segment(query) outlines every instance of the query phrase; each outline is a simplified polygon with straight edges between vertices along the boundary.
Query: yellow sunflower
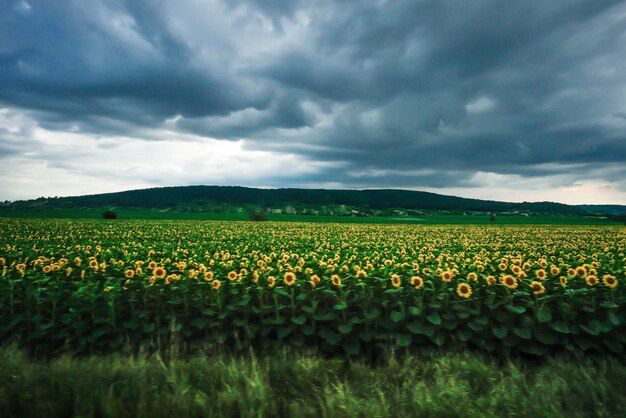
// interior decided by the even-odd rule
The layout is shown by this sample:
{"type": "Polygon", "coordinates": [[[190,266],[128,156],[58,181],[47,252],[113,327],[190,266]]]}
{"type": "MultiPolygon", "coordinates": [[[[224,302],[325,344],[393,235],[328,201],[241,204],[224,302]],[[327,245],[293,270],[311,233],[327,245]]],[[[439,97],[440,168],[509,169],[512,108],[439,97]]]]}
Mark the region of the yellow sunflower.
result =
{"type": "Polygon", "coordinates": [[[393,287],[397,288],[400,287],[401,283],[401,279],[400,278],[397,274],[393,274],[390,279],[393,286],[393,287]]]}
{"type": "Polygon", "coordinates": [[[510,289],[514,289],[518,287],[518,282],[516,278],[510,275],[507,275],[503,277],[502,276],[501,283],[510,289]]]}
{"type": "Polygon", "coordinates": [[[421,277],[417,276],[413,276],[411,279],[411,285],[415,287],[415,289],[419,289],[423,287],[424,283],[423,279],[421,277]]]}
{"type": "Polygon", "coordinates": [[[610,275],[606,274],[608,275],[603,276],[603,281],[604,285],[610,288],[614,288],[617,286],[618,282],[616,278],[614,276],[610,275]]]}
{"type": "Polygon", "coordinates": [[[532,288],[531,289],[535,295],[539,295],[545,293],[545,288],[541,282],[537,281],[533,281],[530,286],[532,288]]]}
{"type": "Polygon", "coordinates": [[[471,296],[472,292],[471,286],[467,283],[459,283],[457,287],[456,291],[459,297],[468,298],[471,296]]]}
{"type": "Polygon", "coordinates": [[[296,281],[296,277],[294,273],[290,272],[286,272],[284,275],[284,283],[288,286],[292,286],[296,281]]]}

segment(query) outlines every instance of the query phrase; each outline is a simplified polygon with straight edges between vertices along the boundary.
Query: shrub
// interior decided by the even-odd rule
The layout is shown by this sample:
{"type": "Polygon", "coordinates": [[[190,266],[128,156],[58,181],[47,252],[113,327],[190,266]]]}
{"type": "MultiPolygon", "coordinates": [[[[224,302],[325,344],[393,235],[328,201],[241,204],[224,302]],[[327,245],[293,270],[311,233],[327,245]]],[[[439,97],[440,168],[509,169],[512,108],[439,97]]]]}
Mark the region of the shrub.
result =
{"type": "Polygon", "coordinates": [[[103,219],[117,219],[118,216],[117,213],[116,213],[112,211],[104,211],[102,215],[103,219]]]}
{"type": "Polygon", "coordinates": [[[259,222],[264,221],[269,221],[268,215],[260,211],[252,210],[249,212],[249,218],[251,221],[255,221],[259,222]]]}

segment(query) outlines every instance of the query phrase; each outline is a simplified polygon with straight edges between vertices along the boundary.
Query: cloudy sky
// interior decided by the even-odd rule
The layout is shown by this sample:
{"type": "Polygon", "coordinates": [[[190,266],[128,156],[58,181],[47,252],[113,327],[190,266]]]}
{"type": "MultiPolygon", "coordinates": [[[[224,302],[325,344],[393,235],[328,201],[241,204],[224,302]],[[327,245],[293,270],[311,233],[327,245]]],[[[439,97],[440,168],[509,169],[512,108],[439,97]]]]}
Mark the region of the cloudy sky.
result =
{"type": "Polygon", "coordinates": [[[0,200],[97,193],[155,186],[205,184],[269,187],[401,188],[512,201],[552,200],[568,203],[626,203],[626,2],[602,0],[447,1],[443,0],[301,0],[205,0],[3,0],[0,9],[0,200]]]}

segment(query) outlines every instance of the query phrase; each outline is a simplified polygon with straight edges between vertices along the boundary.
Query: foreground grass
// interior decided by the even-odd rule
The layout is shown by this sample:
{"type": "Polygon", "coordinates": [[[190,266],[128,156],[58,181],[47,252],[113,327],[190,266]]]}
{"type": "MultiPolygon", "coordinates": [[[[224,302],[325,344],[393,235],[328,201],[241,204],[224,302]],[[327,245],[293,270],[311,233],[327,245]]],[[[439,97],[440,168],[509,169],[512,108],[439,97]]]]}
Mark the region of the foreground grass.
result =
{"type": "Polygon", "coordinates": [[[586,358],[581,360],[549,359],[541,364],[532,364],[517,360],[501,362],[467,354],[449,354],[431,358],[408,357],[389,361],[385,366],[375,367],[364,364],[309,357],[293,357],[285,353],[270,358],[198,357],[187,360],[175,360],[166,364],[157,357],[135,359],[121,356],[80,358],[63,357],[47,362],[31,360],[17,349],[0,348],[0,409],[3,417],[110,417],[293,416],[318,416],[331,417],[354,416],[398,417],[419,416],[563,416],[572,417],[595,416],[622,416],[626,403],[626,393],[622,386],[626,379],[626,364],[617,358],[586,358]]]}

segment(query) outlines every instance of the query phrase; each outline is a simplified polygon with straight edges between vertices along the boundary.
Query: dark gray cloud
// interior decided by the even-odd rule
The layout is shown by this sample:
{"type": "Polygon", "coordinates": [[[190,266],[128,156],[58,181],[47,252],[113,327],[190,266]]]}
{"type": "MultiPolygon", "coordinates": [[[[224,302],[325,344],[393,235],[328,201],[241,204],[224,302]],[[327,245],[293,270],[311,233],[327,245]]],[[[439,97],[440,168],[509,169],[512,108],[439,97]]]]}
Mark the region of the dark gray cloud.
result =
{"type": "MultiPolygon", "coordinates": [[[[102,136],[125,135],[148,140],[160,139],[155,132],[162,128],[200,137],[244,141],[244,149],[291,153],[326,167],[313,173],[280,180],[284,184],[331,184],[360,187],[482,187],[475,181],[477,173],[551,179],[556,186],[590,178],[619,183],[626,152],[626,4],[620,0],[534,0],[521,2],[413,0],[331,1],[295,1],[169,2],[161,0],[23,1],[0,9],[0,107],[19,108],[33,117],[40,128],[62,132],[88,132],[102,136]]],[[[19,153],[17,146],[5,140],[0,149],[7,153],[19,153]]]]}

